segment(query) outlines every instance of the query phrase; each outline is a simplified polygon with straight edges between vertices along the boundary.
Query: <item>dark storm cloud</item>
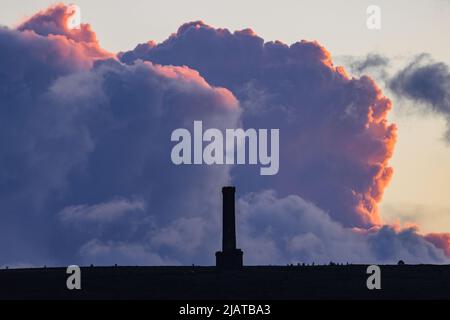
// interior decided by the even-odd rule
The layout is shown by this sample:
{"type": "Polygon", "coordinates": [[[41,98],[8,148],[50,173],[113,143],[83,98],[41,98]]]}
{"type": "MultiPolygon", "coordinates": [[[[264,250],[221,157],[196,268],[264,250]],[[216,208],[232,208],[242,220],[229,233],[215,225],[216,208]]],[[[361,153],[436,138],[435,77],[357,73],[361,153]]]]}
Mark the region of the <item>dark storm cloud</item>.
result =
{"type": "Polygon", "coordinates": [[[259,177],[247,168],[234,168],[233,175],[238,186],[246,192],[274,188],[283,195],[297,194],[326,210],[333,218],[347,226],[369,226],[380,223],[377,206],[393,171],[388,165],[396,138],[395,126],[389,123],[386,116],[391,107],[390,101],[384,97],[374,82],[370,78],[350,79],[342,68],[334,66],[328,52],[316,42],[302,41],[289,46],[280,42],[266,42],[249,29],[232,33],[226,29],[216,29],[198,21],[185,24],[167,40],[160,44],[151,42],[137,46],[135,50],[121,54],[121,60],[130,64],[140,59],[167,65],[186,65],[197,70],[210,83],[230,89],[240,101],[243,109],[243,126],[250,128],[281,128],[280,173],[273,177],[259,177]]]}

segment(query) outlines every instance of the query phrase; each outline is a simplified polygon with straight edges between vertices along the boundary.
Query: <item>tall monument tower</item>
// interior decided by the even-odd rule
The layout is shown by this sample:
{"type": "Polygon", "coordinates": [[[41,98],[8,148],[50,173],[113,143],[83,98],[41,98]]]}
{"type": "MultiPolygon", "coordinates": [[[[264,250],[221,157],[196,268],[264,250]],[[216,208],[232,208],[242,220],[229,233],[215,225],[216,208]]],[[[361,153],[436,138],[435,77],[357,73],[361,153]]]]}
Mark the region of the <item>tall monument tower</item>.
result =
{"type": "Polygon", "coordinates": [[[216,266],[225,269],[238,269],[243,267],[243,251],[236,248],[236,239],[235,216],[235,187],[228,186],[222,188],[223,200],[223,228],[222,251],[216,252],[216,266]]]}

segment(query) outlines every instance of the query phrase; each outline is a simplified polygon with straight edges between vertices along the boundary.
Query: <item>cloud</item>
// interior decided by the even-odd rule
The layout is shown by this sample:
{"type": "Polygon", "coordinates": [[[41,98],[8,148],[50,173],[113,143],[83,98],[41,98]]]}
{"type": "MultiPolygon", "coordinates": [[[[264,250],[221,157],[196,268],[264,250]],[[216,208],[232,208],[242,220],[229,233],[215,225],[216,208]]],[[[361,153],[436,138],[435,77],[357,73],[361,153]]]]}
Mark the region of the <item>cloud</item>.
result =
{"type": "Polygon", "coordinates": [[[85,265],[110,266],[116,264],[120,265],[133,266],[144,265],[159,266],[178,265],[181,263],[153,252],[149,252],[145,246],[140,243],[126,243],[107,241],[109,242],[104,242],[94,239],[84,245],[80,250],[81,262],[85,265]]]}
{"type": "Polygon", "coordinates": [[[450,257],[450,234],[448,233],[430,233],[425,236],[425,239],[432,243],[438,248],[442,249],[445,253],[446,255],[450,257]]]}
{"type": "Polygon", "coordinates": [[[97,222],[108,222],[113,221],[122,217],[128,213],[135,211],[143,211],[145,208],[145,203],[141,200],[118,199],[111,200],[111,201],[90,206],[88,205],[80,205],[65,207],[59,214],[62,221],[66,223],[81,221],[97,222]]]}
{"type": "MultiPolygon", "coordinates": [[[[411,63],[392,77],[389,84],[390,89],[399,97],[408,99],[414,101],[420,105],[425,106],[427,111],[432,112],[445,117],[450,124],[450,73],[448,65],[442,62],[435,62],[428,54],[421,54],[414,59],[411,63]]],[[[450,140],[450,129],[448,129],[446,136],[450,140]]]]}
{"type": "Polygon", "coordinates": [[[331,219],[329,215],[316,206],[295,195],[280,198],[273,190],[268,190],[255,194],[251,194],[240,199],[238,208],[241,216],[239,234],[241,235],[240,242],[246,254],[246,262],[251,264],[304,263],[327,263],[331,261],[342,263],[350,262],[355,263],[397,263],[401,258],[408,263],[443,263],[449,261],[443,251],[437,248],[418,233],[415,228],[402,229],[391,226],[374,227],[368,230],[364,229],[346,228],[341,224],[331,219]]]}
{"type": "Polygon", "coordinates": [[[96,35],[89,24],[80,24],[80,26],[76,28],[70,28],[69,23],[76,13],[74,6],[67,6],[63,4],[56,4],[45,10],[39,12],[28,19],[18,26],[17,30],[22,31],[29,31],[41,36],[47,37],[51,39],[59,39],[66,42],[70,42],[72,46],[82,50],[84,55],[87,55],[91,58],[100,58],[113,57],[114,55],[101,48],[97,39],[96,35]]]}
{"type": "MultiPolygon", "coordinates": [[[[427,53],[421,53],[415,57],[403,67],[393,71],[388,70],[393,63],[392,58],[378,54],[370,54],[363,58],[351,57],[343,57],[342,59],[346,65],[348,65],[352,73],[359,76],[367,73],[384,83],[386,89],[400,101],[404,100],[409,103],[409,107],[414,107],[415,111],[431,113],[444,117],[450,127],[450,73],[448,64],[436,61],[427,53]]],[[[447,128],[446,139],[450,140],[450,128],[447,128]]]]}
{"type": "Polygon", "coordinates": [[[361,76],[365,74],[370,74],[374,76],[379,79],[386,81],[389,75],[387,70],[391,63],[391,59],[379,53],[370,53],[363,57],[344,56],[339,59],[348,67],[352,75],[361,76]]]}
{"type": "Polygon", "coordinates": [[[57,28],[62,24],[55,17],[64,12],[59,5],[32,18],[17,30],[0,29],[0,67],[2,74],[0,97],[1,140],[0,159],[0,198],[2,205],[2,223],[0,227],[0,264],[18,261],[22,263],[59,264],[80,259],[84,262],[83,253],[99,252],[106,256],[115,252],[124,259],[130,258],[120,253],[128,245],[135,245],[146,240],[148,232],[165,228],[178,218],[208,217],[213,212],[220,212],[220,196],[203,197],[230,181],[229,166],[174,166],[170,159],[171,142],[170,135],[175,128],[192,126],[194,120],[202,120],[205,128],[234,128],[239,126],[240,116],[239,103],[228,90],[211,86],[194,70],[188,68],[155,65],[149,62],[141,62],[128,66],[107,57],[101,59],[79,44],[87,39],[74,38],[57,28]],[[101,251],[82,249],[94,241],[110,249],[101,251]],[[100,223],[102,219],[109,223],[100,223]]]}
{"type": "Polygon", "coordinates": [[[123,62],[132,64],[140,59],[166,65],[186,65],[197,70],[211,84],[228,88],[239,100],[243,109],[243,126],[247,128],[280,128],[280,173],[273,177],[256,177],[251,168],[239,167],[233,169],[234,182],[245,192],[274,188],[283,195],[297,194],[324,209],[336,220],[347,226],[372,226],[380,223],[377,205],[392,175],[388,162],[392,154],[396,138],[396,127],[386,119],[392,104],[369,77],[349,78],[343,68],[334,66],[328,52],[316,42],[302,41],[289,46],[280,42],[266,42],[249,29],[232,33],[226,29],[216,29],[200,21],[182,25],[176,33],[160,44],[149,42],[138,46],[133,50],[119,55],[123,62]]]}

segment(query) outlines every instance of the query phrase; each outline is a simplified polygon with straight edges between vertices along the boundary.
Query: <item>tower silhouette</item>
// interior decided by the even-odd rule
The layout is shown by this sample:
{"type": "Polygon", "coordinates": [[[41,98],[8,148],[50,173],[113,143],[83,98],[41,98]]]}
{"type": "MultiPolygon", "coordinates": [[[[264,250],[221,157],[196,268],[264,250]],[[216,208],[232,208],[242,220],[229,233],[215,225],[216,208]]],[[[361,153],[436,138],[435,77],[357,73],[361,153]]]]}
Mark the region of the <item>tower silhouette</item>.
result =
{"type": "Polygon", "coordinates": [[[230,186],[222,187],[223,203],[223,228],[222,251],[216,252],[216,266],[223,269],[238,269],[243,267],[243,251],[236,248],[236,239],[235,216],[235,187],[230,186]]]}

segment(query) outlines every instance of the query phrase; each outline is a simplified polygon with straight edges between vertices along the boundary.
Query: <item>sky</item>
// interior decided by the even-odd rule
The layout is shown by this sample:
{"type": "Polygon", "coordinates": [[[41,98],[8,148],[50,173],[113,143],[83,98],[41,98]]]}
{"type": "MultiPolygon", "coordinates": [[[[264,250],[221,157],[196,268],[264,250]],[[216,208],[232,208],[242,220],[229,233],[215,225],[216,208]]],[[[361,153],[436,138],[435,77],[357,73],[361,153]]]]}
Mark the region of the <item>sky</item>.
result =
{"type": "MultiPolygon", "coordinates": [[[[390,55],[402,55],[413,54],[427,50],[438,60],[450,61],[448,54],[450,47],[444,31],[448,30],[450,9],[447,0],[426,1],[388,0],[370,1],[360,0],[334,1],[320,0],[316,1],[280,0],[276,4],[271,1],[243,1],[234,0],[213,3],[206,0],[194,0],[188,3],[173,0],[162,1],[131,0],[126,2],[101,0],[93,1],[81,0],[76,2],[67,1],[63,3],[75,3],[82,8],[82,20],[92,24],[97,33],[103,47],[114,52],[131,49],[138,43],[154,40],[159,42],[165,39],[183,23],[198,20],[202,20],[210,25],[236,30],[251,28],[266,40],[280,40],[286,43],[292,43],[302,39],[319,41],[334,55],[362,55],[372,51],[381,51],[390,55]],[[382,10],[382,29],[378,32],[370,32],[365,26],[367,16],[366,9],[371,4],[379,5],[382,10]]],[[[50,0],[24,0],[19,2],[11,0],[1,0],[2,8],[0,19],[4,25],[13,25],[22,19],[55,2],[50,0]]]]}
{"type": "MultiPolygon", "coordinates": [[[[266,41],[279,40],[289,45],[303,39],[318,42],[328,50],[336,64],[343,64],[352,73],[347,57],[362,58],[371,53],[379,53],[389,58],[391,63],[389,69],[392,74],[403,68],[419,54],[428,53],[435,60],[450,65],[450,45],[447,32],[450,28],[450,2],[445,0],[419,1],[388,0],[364,1],[360,0],[332,1],[319,0],[313,1],[284,0],[280,1],[239,1],[233,0],[220,2],[203,0],[183,1],[147,1],[141,0],[119,1],[86,1],[80,0],[75,3],[81,8],[82,23],[90,23],[103,49],[113,53],[131,51],[139,44],[152,40],[161,43],[178,30],[183,23],[200,20],[215,28],[226,28],[232,31],[250,28],[266,41]],[[372,4],[378,5],[382,11],[382,25],[379,31],[366,29],[366,8],[372,4]]],[[[450,226],[450,146],[444,137],[447,125],[446,118],[423,107],[420,101],[403,99],[393,93],[374,70],[367,70],[393,104],[393,109],[388,116],[389,121],[397,125],[397,141],[394,152],[389,164],[394,170],[392,178],[385,190],[383,199],[379,205],[381,217],[384,223],[418,224],[422,233],[449,232],[450,226]]],[[[14,29],[38,11],[50,6],[55,1],[27,0],[18,1],[0,0],[0,23],[14,29]]],[[[177,56],[174,61],[162,62],[164,58],[152,53],[148,58],[162,64],[172,64],[187,63],[177,56]]],[[[217,79],[217,85],[230,88],[235,84],[228,86],[228,79],[217,79]]],[[[210,74],[205,79],[215,84],[216,74],[210,74]]],[[[243,203],[252,203],[253,200],[243,199],[243,203]]],[[[236,124],[230,115],[230,123],[236,124]]],[[[249,211],[249,219],[255,214],[249,211]]],[[[272,196],[265,195],[261,201],[272,196]]],[[[284,198],[278,199],[282,206],[284,198]]],[[[245,99],[237,94],[237,99],[245,99]]]]}

